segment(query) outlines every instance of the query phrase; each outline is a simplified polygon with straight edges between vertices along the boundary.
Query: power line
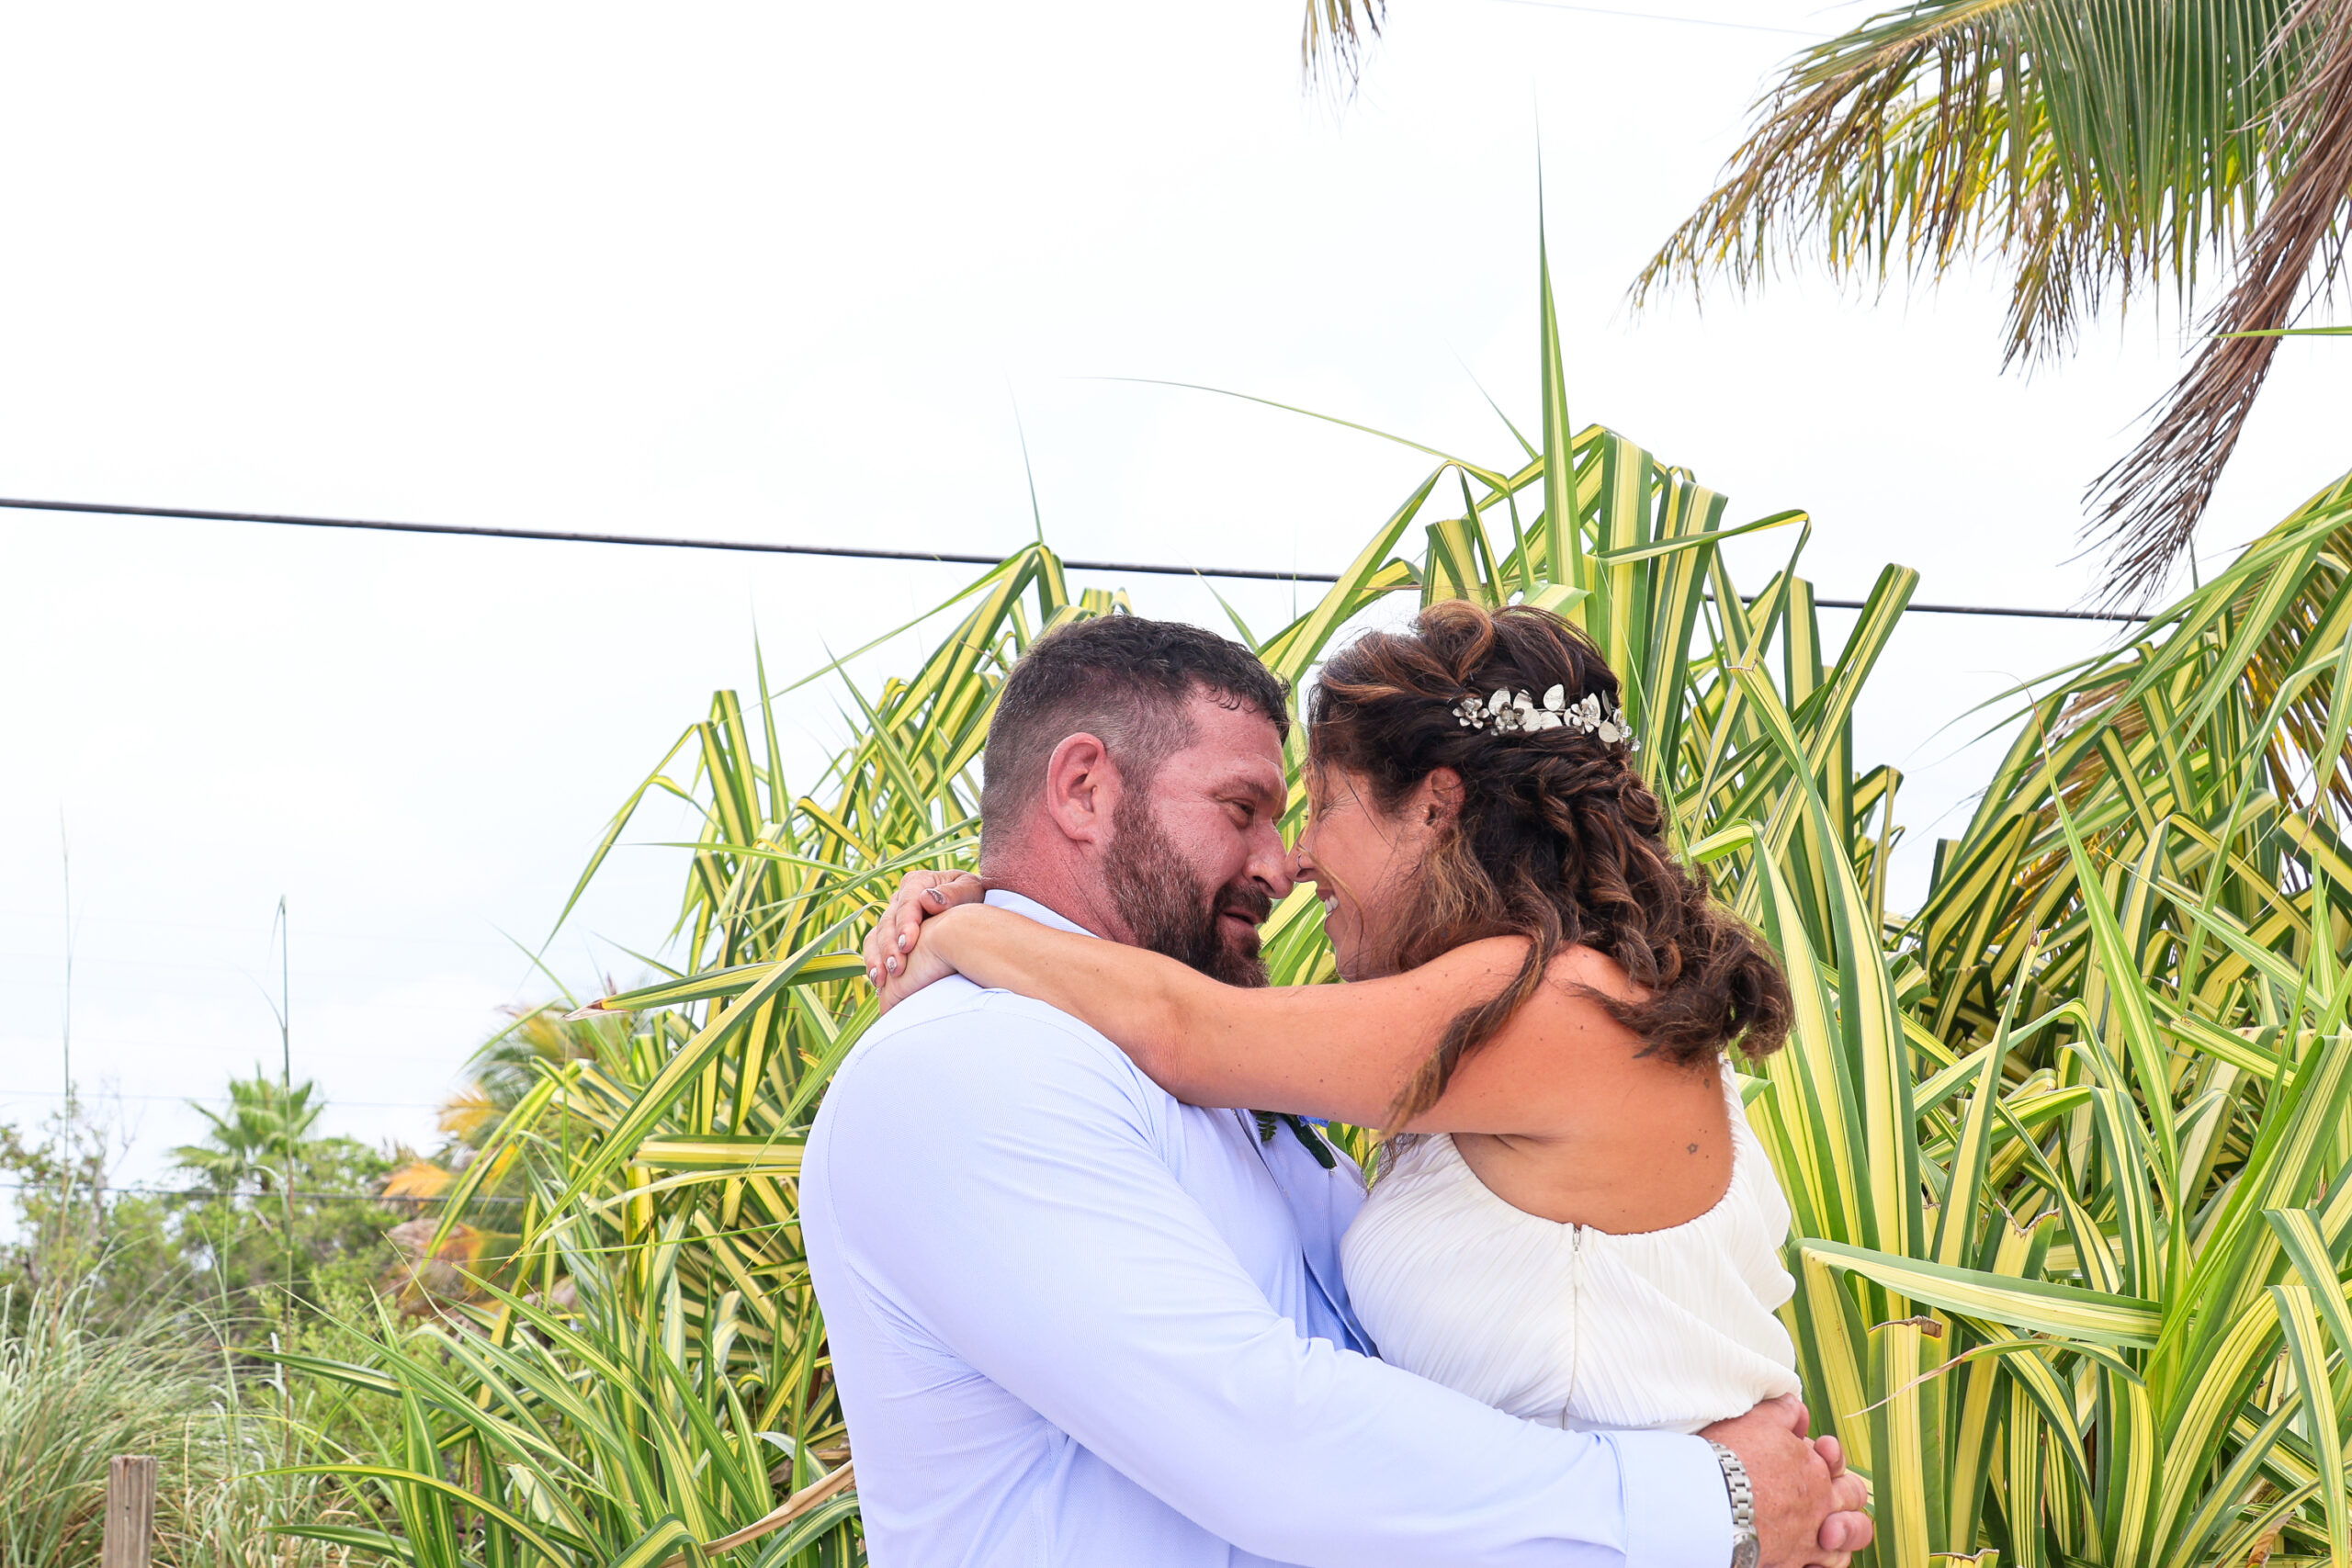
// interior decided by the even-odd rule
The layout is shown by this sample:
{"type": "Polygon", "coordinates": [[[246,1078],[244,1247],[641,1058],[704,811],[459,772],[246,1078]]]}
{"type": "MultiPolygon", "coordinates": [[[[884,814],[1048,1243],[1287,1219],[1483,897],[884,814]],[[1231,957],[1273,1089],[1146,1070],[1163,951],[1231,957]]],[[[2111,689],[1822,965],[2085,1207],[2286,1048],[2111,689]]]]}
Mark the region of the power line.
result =
{"type": "MultiPolygon", "coordinates": [[[[0,498],[0,509],[41,511],[511,539],[989,566],[1001,564],[1001,556],[950,552],[945,553],[662,536],[320,517],[299,515],[0,498]]],[[[1069,570],[1285,581],[1337,581],[1336,575],[1250,569],[1206,569],[1148,563],[1065,559],[1062,566],[1069,570]]]]}
{"type": "MultiPolygon", "coordinates": [[[[857,547],[822,546],[355,519],[106,503],[0,498],[0,509],[523,540],[984,566],[1001,565],[1002,557],[969,553],[893,550],[857,547]]],[[[1073,570],[1287,582],[1337,582],[1340,574],[1064,558],[1060,565],[1073,570]]],[[[1908,613],[2128,623],[2143,623],[2152,617],[2134,613],[1964,604],[1912,604],[1908,613]]],[[[1816,607],[1856,611],[1866,607],[1861,600],[1816,598],[1816,607]]]]}
{"type": "MultiPolygon", "coordinates": [[[[124,1100],[218,1105],[234,1103],[228,1096],[182,1095],[95,1091],[74,1098],[99,1100],[124,1100]]],[[[327,1102],[338,1108],[393,1109],[428,1111],[438,1111],[440,1106],[419,1102],[378,1102],[336,1100],[327,1102]]],[[[0,1089],[0,1100],[38,1098],[53,1100],[68,1098],[57,1090],[15,1089],[0,1089]]]]}
{"type": "MultiPolygon", "coordinates": [[[[300,1201],[342,1201],[383,1203],[447,1203],[453,1200],[441,1196],[392,1195],[380,1193],[342,1193],[296,1190],[286,1195],[300,1201]]],[[[266,1193],[217,1193],[199,1189],[181,1189],[138,1185],[106,1185],[100,1190],[107,1193],[121,1193],[195,1199],[258,1198],[273,1195],[266,1193]]],[[[515,1204],[528,1201],[526,1198],[476,1193],[466,1201],[470,1203],[515,1204]]],[[[0,1190],[46,1191],[64,1184],[0,1181],[0,1190]]]]}
{"type": "MultiPolygon", "coordinates": [[[[391,944],[433,944],[474,947],[496,945],[512,952],[512,940],[493,934],[471,938],[453,938],[424,935],[322,931],[311,934],[311,941],[358,942],[373,946],[391,944]]],[[[104,925],[116,924],[204,931],[226,935],[264,936],[268,929],[237,927],[216,921],[198,921],[85,913],[76,918],[76,929],[94,923],[104,925]]],[[[15,920],[49,925],[56,920],[55,911],[37,911],[0,908],[0,920],[15,920]]],[[[49,958],[56,954],[11,953],[6,956],[49,958]]]]}

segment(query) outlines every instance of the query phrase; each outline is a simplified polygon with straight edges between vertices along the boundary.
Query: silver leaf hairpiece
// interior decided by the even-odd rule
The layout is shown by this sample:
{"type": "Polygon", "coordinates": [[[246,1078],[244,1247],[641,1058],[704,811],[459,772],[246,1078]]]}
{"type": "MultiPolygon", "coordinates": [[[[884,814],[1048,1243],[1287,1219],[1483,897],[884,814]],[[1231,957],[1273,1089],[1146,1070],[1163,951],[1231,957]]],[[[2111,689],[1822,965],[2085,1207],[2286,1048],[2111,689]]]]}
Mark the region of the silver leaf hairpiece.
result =
{"type": "Polygon", "coordinates": [[[1508,688],[1497,689],[1487,700],[1466,695],[1453,709],[1461,727],[1503,735],[1526,734],[1559,728],[1592,734],[1606,745],[1623,745],[1629,752],[1639,750],[1639,743],[1620,705],[1612,702],[1604,706],[1598,693],[1589,693],[1573,705],[1566,702],[1564,685],[1555,684],[1544,693],[1540,705],[1525,690],[1513,694],[1508,688]]]}

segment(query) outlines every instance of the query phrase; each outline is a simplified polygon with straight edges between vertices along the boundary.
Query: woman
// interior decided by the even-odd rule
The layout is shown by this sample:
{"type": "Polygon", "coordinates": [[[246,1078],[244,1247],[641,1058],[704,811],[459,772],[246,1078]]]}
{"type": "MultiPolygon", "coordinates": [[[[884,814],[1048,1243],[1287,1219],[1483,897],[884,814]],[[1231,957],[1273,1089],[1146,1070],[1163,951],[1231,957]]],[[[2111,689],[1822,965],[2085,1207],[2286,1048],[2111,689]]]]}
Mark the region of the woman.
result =
{"type": "Polygon", "coordinates": [[[1778,1258],[1790,1210],[1742,1112],[1724,1048],[1761,1055],[1782,1043],[1791,1010],[1784,977],[1755,939],[1670,854],[1658,803],[1637,776],[1616,680],[1588,639],[1555,614],[1453,603],[1431,606],[1408,631],[1366,633],[1330,660],[1309,700],[1309,820],[1295,850],[1296,878],[1316,883],[1344,985],[1255,989],[1224,985],[1157,953],[1053,930],[980,903],[978,879],[918,873],[904,883],[866,950],[888,1005],[905,995],[908,953],[1072,1013],[1114,1041],[1170,1093],[1196,1106],[1260,1108],[1395,1129],[1389,1159],[1342,1247],[1350,1297],[1385,1359],[1521,1416],[1570,1427],[1693,1430],[1798,1389],[1792,1342],[1773,1314],[1793,1289],[1778,1258]]]}

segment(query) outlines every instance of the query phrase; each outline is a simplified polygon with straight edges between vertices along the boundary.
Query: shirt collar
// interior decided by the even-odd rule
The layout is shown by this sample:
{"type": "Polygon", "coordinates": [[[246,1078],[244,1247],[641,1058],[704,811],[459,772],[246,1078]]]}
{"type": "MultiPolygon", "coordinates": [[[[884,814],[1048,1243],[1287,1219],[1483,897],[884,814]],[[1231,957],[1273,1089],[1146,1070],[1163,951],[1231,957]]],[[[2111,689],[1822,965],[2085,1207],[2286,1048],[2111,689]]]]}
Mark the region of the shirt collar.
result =
{"type": "Polygon", "coordinates": [[[1087,930],[1043,904],[1023,895],[1005,889],[992,889],[985,895],[985,902],[989,905],[1009,909],[1045,925],[1078,934],[1095,936],[1099,934],[1087,930]]]}

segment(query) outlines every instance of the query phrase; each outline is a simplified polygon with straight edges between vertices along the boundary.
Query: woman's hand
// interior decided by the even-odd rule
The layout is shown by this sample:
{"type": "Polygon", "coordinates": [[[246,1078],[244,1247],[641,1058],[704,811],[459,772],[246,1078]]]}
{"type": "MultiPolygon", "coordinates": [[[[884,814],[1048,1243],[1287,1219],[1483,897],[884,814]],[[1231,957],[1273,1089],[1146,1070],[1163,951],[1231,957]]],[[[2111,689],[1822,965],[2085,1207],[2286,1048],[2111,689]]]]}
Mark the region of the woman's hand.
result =
{"type": "Polygon", "coordinates": [[[906,874],[862,948],[868,978],[881,996],[883,1011],[954,970],[920,949],[922,922],[958,905],[981,901],[987,885],[975,874],[916,871],[906,874]]]}

